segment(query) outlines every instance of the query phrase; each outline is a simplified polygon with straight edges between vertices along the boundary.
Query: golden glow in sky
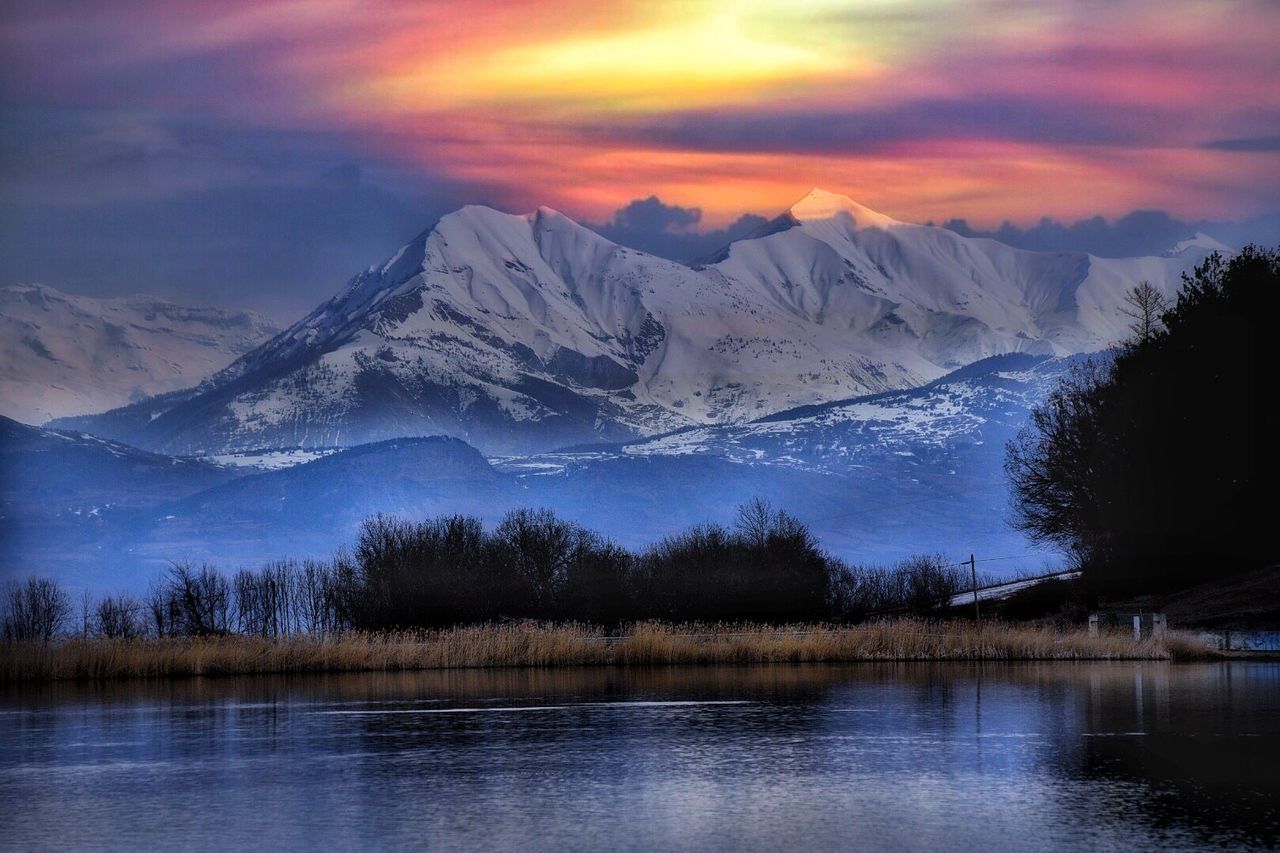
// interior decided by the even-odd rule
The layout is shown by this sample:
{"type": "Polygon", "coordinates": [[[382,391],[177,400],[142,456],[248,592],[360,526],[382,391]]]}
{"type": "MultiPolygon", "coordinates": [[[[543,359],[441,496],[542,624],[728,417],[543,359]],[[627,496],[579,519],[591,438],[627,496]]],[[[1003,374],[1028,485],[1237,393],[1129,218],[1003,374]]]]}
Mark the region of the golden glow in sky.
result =
{"type": "Polygon", "coordinates": [[[468,61],[427,59],[425,64],[374,82],[374,92],[385,96],[393,109],[536,103],[579,105],[604,111],[654,110],[722,104],[730,100],[760,96],[785,86],[850,73],[857,64],[851,57],[826,56],[815,48],[744,32],[740,16],[720,13],[631,30],[595,32],[501,47],[468,61]],[[446,76],[451,84],[439,85],[446,76]]]}

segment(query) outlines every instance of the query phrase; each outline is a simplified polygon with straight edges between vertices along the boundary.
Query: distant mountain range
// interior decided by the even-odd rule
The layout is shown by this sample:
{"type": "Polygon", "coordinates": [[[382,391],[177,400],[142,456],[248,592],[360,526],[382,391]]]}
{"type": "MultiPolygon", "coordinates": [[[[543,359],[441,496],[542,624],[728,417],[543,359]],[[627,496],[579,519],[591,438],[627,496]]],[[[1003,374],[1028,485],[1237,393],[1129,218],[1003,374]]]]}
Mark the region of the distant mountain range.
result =
{"type": "Polygon", "coordinates": [[[1014,558],[994,569],[1041,568],[1047,560],[1006,524],[1008,494],[1002,467],[1004,445],[1080,354],[1101,350],[1125,336],[1124,294],[1143,279],[1172,295],[1182,273],[1220,246],[1207,238],[1184,241],[1160,257],[1105,259],[1077,253],[1034,253],[938,228],[898,222],[841,196],[815,190],[773,221],[691,267],[618,246],[551,209],[517,216],[474,205],[450,214],[282,333],[260,318],[136,299],[92,300],[28,286],[4,290],[5,410],[27,420],[163,391],[108,411],[53,420],[42,429],[0,419],[0,574],[50,573],[82,586],[137,586],[172,560],[206,560],[227,568],[287,556],[324,556],[351,540],[361,519],[378,511],[412,516],[468,512],[493,523],[511,508],[546,506],[635,548],[698,522],[730,522],[735,504],[763,495],[809,522],[826,547],[851,560],[889,560],[922,551],[1014,558]]]}
{"type": "MultiPolygon", "coordinates": [[[[302,454],[298,465],[270,470],[154,455],[82,433],[46,430],[0,421],[0,573],[46,572],[78,585],[106,588],[143,584],[172,560],[207,560],[227,569],[285,556],[326,556],[351,541],[361,519],[378,511],[417,517],[466,512],[493,522],[511,508],[548,506],[627,545],[641,546],[696,522],[731,522],[735,504],[759,494],[807,520],[826,547],[852,560],[889,560],[923,550],[1019,558],[993,564],[993,570],[1042,567],[1050,558],[1031,553],[1025,540],[1006,525],[1007,490],[1001,468],[1004,444],[1025,421],[1029,408],[1044,397],[1074,359],[1014,354],[984,360],[922,387],[793,410],[749,423],[692,428],[655,438],[527,456],[487,458],[461,440],[443,437],[389,439],[322,455],[302,454]]],[[[267,453],[269,468],[288,452],[267,453]]]]}
{"type": "Polygon", "coordinates": [[[745,422],[790,408],[921,385],[975,360],[1006,352],[1058,356],[1100,349],[1124,336],[1126,319],[1119,310],[1128,288],[1143,279],[1172,294],[1179,276],[1211,248],[1193,242],[1164,257],[1107,260],[1079,253],[1034,253],[938,228],[901,223],[838,195],[815,190],[775,220],[692,268],[618,246],[549,208],[518,216],[474,205],[445,216],[386,261],[356,276],[338,295],[196,388],[153,397],[107,413],[55,422],[167,454],[224,454],[276,447],[341,447],[410,436],[445,435],[461,438],[484,453],[529,454],[582,442],[625,441],[684,428],[745,422]]]}
{"type": "Polygon", "coordinates": [[[48,286],[16,285],[0,289],[0,414],[33,424],[64,416],[105,411],[154,395],[194,386],[280,331],[271,321],[252,313],[187,307],[145,296],[102,299],[66,294],[48,286]]]}

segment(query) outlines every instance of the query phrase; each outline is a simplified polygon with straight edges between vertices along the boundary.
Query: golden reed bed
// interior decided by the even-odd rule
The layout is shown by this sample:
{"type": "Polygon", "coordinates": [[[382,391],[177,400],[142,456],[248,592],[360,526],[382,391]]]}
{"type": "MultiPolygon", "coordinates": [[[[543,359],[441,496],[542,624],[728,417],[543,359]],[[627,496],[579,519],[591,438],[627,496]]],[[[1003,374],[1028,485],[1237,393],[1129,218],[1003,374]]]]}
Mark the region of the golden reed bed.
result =
{"type": "Polygon", "coordinates": [[[672,625],[647,621],[614,633],[584,625],[525,622],[386,634],[347,633],[328,637],[296,636],[274,639],[241,636],[120,640],[74,638],[52,642],[0,646],[0,681],[207,676],[248,674],[504,667],[539,667],[603,665],[738,664],[796,662],[1084,660],[1154,660],[1205,657],[1212,653],[1195,639],[1179,634],[1137,642],[1123,634],[1090,638],[1085,631],[998,623],[978,627],[966,622],[933,623],[906,619],[847,626],[672,625]]]}

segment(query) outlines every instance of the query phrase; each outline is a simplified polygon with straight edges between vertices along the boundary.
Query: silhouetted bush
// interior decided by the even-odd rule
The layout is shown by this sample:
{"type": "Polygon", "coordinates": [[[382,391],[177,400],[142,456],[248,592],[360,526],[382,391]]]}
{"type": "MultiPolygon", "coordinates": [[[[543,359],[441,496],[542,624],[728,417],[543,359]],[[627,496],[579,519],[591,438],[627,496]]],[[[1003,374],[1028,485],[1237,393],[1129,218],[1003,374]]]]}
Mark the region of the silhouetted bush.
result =
{"type": "Polygon", "coordinates": [[[609,625],[619,623],[635,617],[636,610],[634,596],[630,581],[634,559],[630,553],[613,543],[589,533],[579,543],[566,567],[564,582],[558,597],[555,614],[559,618],[609,625]]]}
{"type": "MultiPolygon", "coordinates": [[[[821,551],[807,528],[796,519],[757,500],[743,507],[734,530],[704,525],[664,540],[637,556],[546,509],[511,511],[489,534],[478,519],[455,516],[415,522],[381,516],[365,520],[351,554],[338,556],[326,572],[327,604],[332,624],[363,629],[402,629],[484,621],[499,618],[574,619],[609,625],[635,619],[792,621],[831,618],[829,587],[836,563],[821,551]]],[[[236,589],[257,589],[242,573],[236,589]]],[[[250,621],[242,629],[253,630],[260,622],[250,621]]],[[[258,593],[241,597],[256,601],[258,593]]]]}
{"type": "Polygon", "coordinates": [[[1028,621],[1038,619],[1050,619],[1059,624],[1082,624],[1087,618],[1089,611],[1079,580],[1050,579],[1021,589],[1001,600],[983,603],[984,613],[990,612],[1002,619],[1014,621],[1028,621]]]}
{"type": "Polygon", "coordinates": [[[958,565],[948,563],[940,556],[916,556],[899,563],[898,570],[904,578],[906,608],[912,613],[925,614],[948,606],[951,599],[964,588],[964,577],[958,565]]]}
{"type": "Polygon", "coordinates": [[[575,613],[571,601],[599,610],[608,606],[604,598],[613,587],[625,603],[625,561],[620,550],[585,528],[559,518],[549,509],[531,510],[522,509],[509,513],[496,528],[493,537],[494,560],[501,567],[501,573],[515,575],[518,598],[511,606],[516,615],[540,618],[584,618],[583,614],[575,613]]]}

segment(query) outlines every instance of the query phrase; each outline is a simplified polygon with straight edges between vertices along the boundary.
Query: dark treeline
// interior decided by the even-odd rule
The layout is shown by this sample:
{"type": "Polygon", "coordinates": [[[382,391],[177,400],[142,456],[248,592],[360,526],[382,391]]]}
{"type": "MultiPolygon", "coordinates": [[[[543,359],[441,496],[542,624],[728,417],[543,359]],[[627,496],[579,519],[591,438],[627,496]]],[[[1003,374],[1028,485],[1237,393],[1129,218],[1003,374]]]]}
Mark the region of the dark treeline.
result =
{"type": "Polygon", "coordinates": [[[917,556],[890,567],[850,566],[824,553],[805,524],[757,499],[740,507],[735,526],[701,525],[634,553],[546,510],[514,510],[490,531],[475,517],[447,516],[416,522],[381,515],[364,521],[353,548],[328,561],[284,561],[227,575],[210,566],[173,565],[141,598],[118,594],[84,606],[80,624],[74,624],[69,598],[47,579],[11,586],[6,602],[3,632],[7,640],[40,639],[77,631],[112,638],[241,634],[275,637],[304,633],[325,634],[348,630],[380,631],[437,627],[509,619],[567,620],[607,625],[651,619],[679,622],[855,622],[880,613],[925,615],[941,609],[964,586],[961,570],[939,557],[917,556]],[[29,589],[38,590],[42,608],[12,606],[29,598],[29,589]]]}

